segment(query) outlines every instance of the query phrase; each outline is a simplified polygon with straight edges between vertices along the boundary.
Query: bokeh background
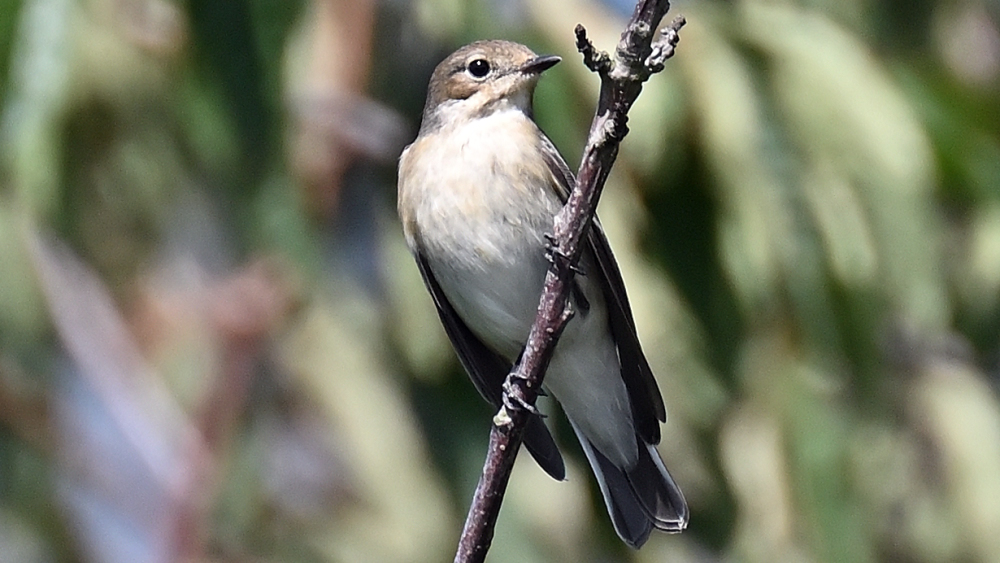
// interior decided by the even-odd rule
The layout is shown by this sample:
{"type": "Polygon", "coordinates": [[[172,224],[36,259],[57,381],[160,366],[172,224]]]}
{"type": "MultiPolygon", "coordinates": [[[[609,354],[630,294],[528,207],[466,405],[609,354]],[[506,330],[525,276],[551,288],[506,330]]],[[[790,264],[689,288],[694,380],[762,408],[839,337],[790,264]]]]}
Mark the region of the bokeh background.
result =
{"type": "MultiPolygon", "coordinates": [[[[432,562],[450,560],[483,459],[491,413],[461,372],[405,247],[395,215],[395,162],[415,134],[429,72],[453,48],[478,38],[511,38],[566,60],[545,75],[536,93],[536,118],[575,168],[595,104],[598,82],[574,53],[572,27],[582,22],[600,47],[612,48],[631,8],[629,0],[191,0],[4,0],[0,10],[0,562],[432,562]]],[[[680,536],[654,535],[642,551],[631,552],[616,539],[573,434],[549,403],[550,421],[569,458],[568,481],[554,482],[522,455],[507,494],[490,560],[524,562],[999,562],[1000,555],[1000,3],[995,0],[684,0],[673,8],[689,18],[676,57],[644,89],[599,211],[629,287],[640,335],[670,410],[660,449],[693,507],[690,530],[680,536]]]]}

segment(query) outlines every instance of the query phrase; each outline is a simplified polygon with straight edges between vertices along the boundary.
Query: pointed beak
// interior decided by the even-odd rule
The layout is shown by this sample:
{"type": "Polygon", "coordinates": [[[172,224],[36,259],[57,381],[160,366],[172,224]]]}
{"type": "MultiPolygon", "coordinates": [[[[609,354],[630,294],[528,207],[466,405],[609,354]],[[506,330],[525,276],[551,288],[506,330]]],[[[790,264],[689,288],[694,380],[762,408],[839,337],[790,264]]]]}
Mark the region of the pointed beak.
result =
{"type": "Polygon", "coordinates": [[[520,72],[523,74],[538,74],[550,68],[561,61],[561,57],[552,55],[536,57],[528,61],[520,67],[520,72]]]}

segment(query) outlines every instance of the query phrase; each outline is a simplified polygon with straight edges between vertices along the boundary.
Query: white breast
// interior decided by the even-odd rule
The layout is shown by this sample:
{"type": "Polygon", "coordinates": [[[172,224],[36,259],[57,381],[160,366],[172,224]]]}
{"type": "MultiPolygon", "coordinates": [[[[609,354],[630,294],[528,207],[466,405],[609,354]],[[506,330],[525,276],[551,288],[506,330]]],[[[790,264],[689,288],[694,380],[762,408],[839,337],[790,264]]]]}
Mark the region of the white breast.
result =
{"type": "Polygon", "coordinates": [[[518,110],[500,111],[464,125],[422,137],[407,150],[401,164],[400,209],[412,245],[416,239],[449,300],[474,332],[504,355],[517,355],[533,319],[546,267],[544,234],[552,229],[552,218],[561,205],[551,185],[552,177],[537,148],[537,127],[518,110]]]}

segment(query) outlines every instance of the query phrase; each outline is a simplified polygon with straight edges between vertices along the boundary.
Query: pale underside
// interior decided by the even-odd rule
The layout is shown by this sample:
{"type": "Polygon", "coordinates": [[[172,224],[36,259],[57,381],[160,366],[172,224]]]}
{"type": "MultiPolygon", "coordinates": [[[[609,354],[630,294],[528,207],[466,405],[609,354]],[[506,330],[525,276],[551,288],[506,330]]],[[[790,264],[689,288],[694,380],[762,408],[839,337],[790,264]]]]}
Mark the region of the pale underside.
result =
{"type": "MultiPolygon", "coordinates": [[[[534,123],[519,110],[513,107],[420,137],[403,155],[401,165],[400,207],[408,243],[422,252],[450,303],[472,331],[487,345],[513,362],[520,353],[536,312],[546,269],[544,234],[552,230],[552,218],[562,205],[552,185],[555,181],[537,146],[539,133],[534,123]]],[[[622,379],[618,354],[609,327],[602,290],[583,276],[576,277],[590,308],[572,318],[559,342],[545,378],[545,388],[561,405],[566,414],[599,451],[620,467],[633,467],[638,453],[627,390],[622,379]]]]}

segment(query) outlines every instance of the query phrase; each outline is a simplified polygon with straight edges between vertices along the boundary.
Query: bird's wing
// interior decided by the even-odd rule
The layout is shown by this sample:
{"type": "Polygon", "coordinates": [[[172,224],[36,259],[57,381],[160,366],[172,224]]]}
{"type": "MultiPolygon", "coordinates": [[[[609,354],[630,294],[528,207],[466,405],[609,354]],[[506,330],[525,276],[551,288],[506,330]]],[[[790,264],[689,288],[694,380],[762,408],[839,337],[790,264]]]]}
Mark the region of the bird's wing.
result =
{"type": "MultiPolygon", "coordinates": [[[[485,345],[468,327],[451,305],[432,272],[426,258],[418,248],[414,253],[419,270],[435,304],[444,328],[473,384],[484,398],[496,408],[502,405],[502,384],[512,367],[508,361],[485,345]]],[[[540,416],[531,414],[525,430],[524,444],[536,461],[549,475],[558,480],[565,479],[565,467],[558,448],[540,416]]]]}
{"type": "MultiPolygon", "coordinates": [[[[639,343],[635,326],[623,279],[599,220],[595,216],[587,237],[581,263],[596,263],[596,271],[585,271],[584,275],[601,288],[607,306],[611,330],[618,349],[622,377],[629,395],[637,432],[647,444],[658,444],[660,439],[659,422],[666,422],[665,407],[657,384],[639,343]]],[[[575,182],[574,176],[551,141],[543,135],[542,151],[546,162],[557,183],[560,198],[565,202],[575,182]]]]}

